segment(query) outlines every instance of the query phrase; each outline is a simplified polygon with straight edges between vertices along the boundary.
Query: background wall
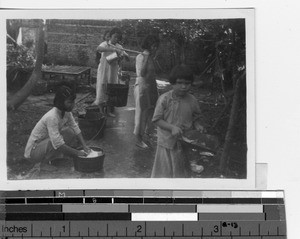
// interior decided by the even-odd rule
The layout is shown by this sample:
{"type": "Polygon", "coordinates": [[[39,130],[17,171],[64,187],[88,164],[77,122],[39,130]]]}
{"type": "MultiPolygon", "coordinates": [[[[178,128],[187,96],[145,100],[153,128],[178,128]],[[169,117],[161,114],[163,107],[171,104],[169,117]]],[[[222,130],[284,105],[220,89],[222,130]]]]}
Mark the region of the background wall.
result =
{"type": "Polygon", "coordinates": [[[95,59],[97,46],[101,43],[105,32],[116,26],[115,23],[108,21],[79,20],[46,20],[46,31],[47,55],[44,63],[52,63],[58,65],[76,65],[96,67],[95,59]]]}
{"type": "MultiPolygon", "coordinates": [[[[134,35],[131,29],[135,26],[127,25],[129,21],[89,20],[80,20],[54,19],[46,21],[45,41],[47,46],[47,53],[44,62],[46,64],[63,65],[88,66],[94,68],[98,68],[95,59],[97,46],[103,41],[103,37],[106,31],[110,30],[114,27],[118,27],[124,31],[122,43],[123,47],[132,50],[141,51],[140,45],[144,37],[149,33],[140,27],[134,35]],[[130,30],[131,34],[126,33],[126,28],[130,30]]],[[[167,38],[160,35],[160,46],[158,54],[158,71],[167,73],[174,65],[179,64],[180,58],[179,48],[174,39],[167,38]]],[[[203,42],[191,43],[186,46],[186,63],[194,66],[196,74],[204,70],[206,63],[205,65],[203,54],[203,42]]],[[[128,52],[131,58],[130,62],[123,61],[123,66],[124,70],[128,70],[135,71],[135,60],[136,54],[128,52]]],[[[23,32],[28,34],[28,29],[24,29],[23,32]]]]}

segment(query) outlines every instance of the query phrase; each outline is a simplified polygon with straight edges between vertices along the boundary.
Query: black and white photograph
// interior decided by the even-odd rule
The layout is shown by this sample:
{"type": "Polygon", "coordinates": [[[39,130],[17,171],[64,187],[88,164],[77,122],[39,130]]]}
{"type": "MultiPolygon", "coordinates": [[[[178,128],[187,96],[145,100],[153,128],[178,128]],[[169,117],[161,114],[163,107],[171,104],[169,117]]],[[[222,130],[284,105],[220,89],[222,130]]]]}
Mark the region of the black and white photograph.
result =
{"type": "Polygon", "coordinates": [[[1,95],[0,140],[2,157],[0,161],[0,189],[20,193],[28,190],[65,191],[87,190],[121,191],[128,194],[132,191],[148,191],[158,197],[157,191],[179,190],[186,197],[189,190],[200,193],[204,190],[215,195],[224,190],[228,193],[242,190],[244,199],[249,197],[248,192],[259,193],[266,189],[265,198],[281,190],[285,206],[286,234],[289,239],[299,238],[299,228],[300,138],[300,86],[299,55],[300,27],[299,2],[295,0],[276,0],[272,1],[250,0],[239,1],[225,0],[178,1],[174,0],[128,1],[117,0],[111,1],[80,0],[70,1],[0,0],[0,39],[1,95]],[[167,96],[175,92],[178,100],[192,99],[196,107],[191,103],[177,111],[168,106],[167,96]],[[177,125],[187,114],[188,109],[193,109],[192,117],[186,122],[189,126],[177,125]],[[72,125],[69,129],[63,131],[58,122],[64,123],[68,118],[72,125]],[[59,127],[57,132],[41,127],[46,120],[50,129],[59,127]],[[172,112],[176,123],[171,121],[166,112],[172,112]],[[53,116],[57,112],[57,122],[47,116],[53,116]],[[174,146],[168,148],[171,138],[174,146]],[[166,139],[164,132],[172,136],[166,139]]]}
{"type": "Polygon", "coordinates": [[[6,37],[5,42],[1,42],[1,50],[5,56],[5,63],[1,73],[6,81],[6,107],[6,160],[4,173],[9,183],[50,182],[54,180],[69,181],[84,180],[88,182],[107,182],[114,187],[144,187],[182,187],[181,182],[189,188],[195,187],[214,188],[255,187],[255,139],[254,56],[254,9],[128,10],[2,10],[1,31],[6,37]]]}

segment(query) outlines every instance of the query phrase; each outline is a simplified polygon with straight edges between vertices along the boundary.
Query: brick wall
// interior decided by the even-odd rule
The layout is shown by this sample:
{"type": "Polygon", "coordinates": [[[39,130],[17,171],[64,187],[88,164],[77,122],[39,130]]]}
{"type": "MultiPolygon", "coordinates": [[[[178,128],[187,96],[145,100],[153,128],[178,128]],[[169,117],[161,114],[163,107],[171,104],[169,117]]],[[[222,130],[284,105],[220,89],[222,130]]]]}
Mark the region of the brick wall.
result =
{"type": "Polygon", "coordinates": [[[69,65],[75,65],[97,67],[95,62],[96,48],[102,41],[105,31],[110,29],[118,25],[116,22],[91,20],[47,20],[46,25],[46,39],[47,47],[46,64],[69,65]]]}
{"type": "MultiPolygon", "coordinates": [[[[97,46],[103,41],[103,36],[106,31],[115,27],[121,27],[121,21],[95,20],[61,20],[53,19],[46,22],[46,32],[47,54],[45,57],[45,64],[88,66],[94,68],[98,68],[95,62],[96,50],[97,46]]],[[[159,54],[157,58],[158,66],[160,73],[167,73],[174,65],[179,63],[180,59],[179,51],[173,43],[166,40],[162,40],[159,50],[159,54]]],[[[140,51],[139,44],[144,36],[139,36],[139,40],[131,36],[125,36],[123,47],[134,50],[140,51]]],[[[190,64],[197,65],[199,60],[195,55],[195,45],[188,48],[187,63],[190,64]]],[[[130,62],[123,61],[123,69],[128,70],[135,71],[135,58],[137,54],[129,53],[131,58],[130,62]]]]}

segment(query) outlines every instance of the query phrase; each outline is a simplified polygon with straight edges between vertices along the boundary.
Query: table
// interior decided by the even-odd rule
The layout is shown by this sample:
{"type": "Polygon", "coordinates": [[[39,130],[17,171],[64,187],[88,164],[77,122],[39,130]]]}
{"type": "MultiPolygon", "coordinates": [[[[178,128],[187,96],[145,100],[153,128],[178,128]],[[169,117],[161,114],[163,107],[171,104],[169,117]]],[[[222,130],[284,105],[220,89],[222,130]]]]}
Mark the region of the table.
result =
{"type": "Polygon", "coordinates": [[[47,82],[47,89],[51,91],[52,91],[60,85],[67,83],[71,84],[75,92],[79,84],[80,85],[90,85],[91,72],[91,68],[89,67],[75,66],[64,66],[55,65],[51,66],[43,66],[42,70],[43,80],[44,78],[47,82]]]}

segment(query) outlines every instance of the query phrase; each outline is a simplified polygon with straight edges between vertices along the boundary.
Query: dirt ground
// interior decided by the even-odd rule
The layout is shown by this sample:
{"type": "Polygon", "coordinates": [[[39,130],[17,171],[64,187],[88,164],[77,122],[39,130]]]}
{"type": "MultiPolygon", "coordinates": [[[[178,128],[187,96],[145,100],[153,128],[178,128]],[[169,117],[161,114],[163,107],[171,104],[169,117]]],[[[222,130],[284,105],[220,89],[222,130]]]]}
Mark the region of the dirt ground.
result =
{"type": "MultiPolygon", "coordinates": [[[[71,178],[144,178],[150,177],[156,146],[156,136],[155,131],[149,136],[148,140],[151,145],[151,149],[145,150],[137,148],[134,143],[133,129],[134,125],[134,104],[133,91],[135,75],[131,73],[130,85],[127,106],[116,109],[117,118],[112,118],[108,117],[103,137],[99,139],[95,139],[88,142],[90,146],[96,146],[102,148],[105,154],[104,164],[103,168],[100,172],[86,173],[79,172],[74,169],[74,164],[72,158],[54,160],[53,165],[57,167],[57,171],[51,172],[40,170],[39,165],[34,165],[28,161],[23,156],[25,146],[32,129],[37,122],[52,106],[54,94],[50,93],[39,96],[30,96],[17,110],[7,112],[7,178],[11,180],[34,179],[71,178]]],[[[212,127],[215,121],[219,116],[224,106],[220,98],[208,91],[194,87],[191,92],[198,98],[203,114],[202,122],[208,131],[208,133],[214,134],[218,137],[221,144],[217,153],[213,156],[203,155],[197,150],[191,148],[188,154],[191,160],[204,167],[203,171],[199,174],[195,169],[191,171],[191,177],[216,178],[246,178],[246,158],[247,148],[243,140],[238,140],[231,146],[229,163],[226,171],[221,173],[218,169],[220,155],[222,151],[222,146],[227,126],[221,124],[214,128],[212,127]]],[[[76,105],[73,112],[76,119],[78,115],[85,112],[85,107],[89,105],[93,100],[95,96],[95,91],[92,87],[91,89],[77,94],[76,105]]]]}

